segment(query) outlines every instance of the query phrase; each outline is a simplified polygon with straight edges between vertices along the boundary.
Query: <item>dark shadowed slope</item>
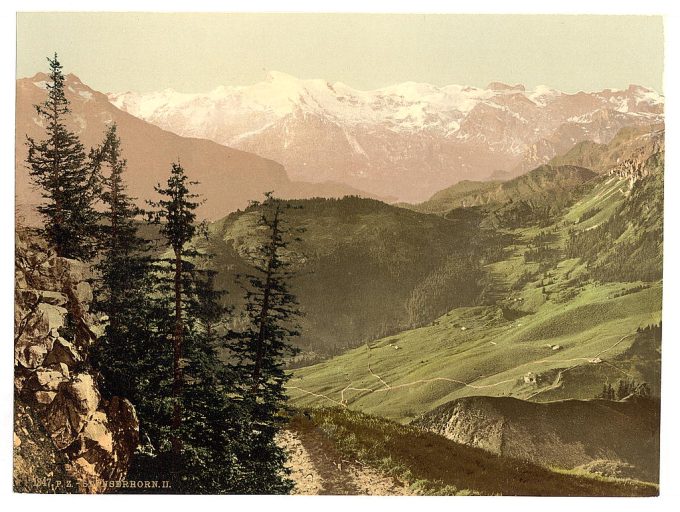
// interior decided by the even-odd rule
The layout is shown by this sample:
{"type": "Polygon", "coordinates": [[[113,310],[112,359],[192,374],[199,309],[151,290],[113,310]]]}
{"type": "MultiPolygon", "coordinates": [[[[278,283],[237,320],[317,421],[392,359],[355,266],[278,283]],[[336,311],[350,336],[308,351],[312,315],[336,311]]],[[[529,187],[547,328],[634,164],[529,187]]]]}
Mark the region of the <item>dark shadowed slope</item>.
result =
{"type": "Polygon", "coordinates": [[[659,401],[649,399],[633,399],[621,402],[605,400],[572,400],[538,403],[507,397],[476,396],[458,399],[440,406],[416,420],[413,424],[439,434],[460,443],[481,448],[499,455],[527,460],[541,465],[572,469],[580,466],[610,468],[614,476],[619,472],[626,476],[647,481],[658,482],[659,424],[659,401]]]}

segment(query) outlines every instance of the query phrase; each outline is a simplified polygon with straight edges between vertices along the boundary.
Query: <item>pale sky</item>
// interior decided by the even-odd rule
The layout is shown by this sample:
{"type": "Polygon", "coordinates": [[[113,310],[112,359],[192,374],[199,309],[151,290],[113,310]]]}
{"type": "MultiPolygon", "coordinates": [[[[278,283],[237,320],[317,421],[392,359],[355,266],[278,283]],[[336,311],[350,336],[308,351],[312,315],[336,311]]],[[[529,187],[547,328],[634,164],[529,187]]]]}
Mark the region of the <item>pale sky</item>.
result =
{"type": "Polygon", "coordinates": [[[458,84],[482,87],[493,81],[523,84],[529,88],[543,84],[568,92],[624,88],[633,82],[662,92],[663,54],[663,19],[658,16],[463,15],[413,14],[400,15],[368,14],[286,14],[18,13],[17,18],[17,77],[26,77],[47,69],[46,57],[57,51],[66,72],[76,73],[82,81],[101,92],[148,91],[171,88],[184,92],[206,92],[220,85],[247,85],[263,80],[269,70],[281,71],[302,78],[322,78],[333,82],[338,80],[358,89],[372,89],[404,81],[428,82],[437,85],[458,84]]]}

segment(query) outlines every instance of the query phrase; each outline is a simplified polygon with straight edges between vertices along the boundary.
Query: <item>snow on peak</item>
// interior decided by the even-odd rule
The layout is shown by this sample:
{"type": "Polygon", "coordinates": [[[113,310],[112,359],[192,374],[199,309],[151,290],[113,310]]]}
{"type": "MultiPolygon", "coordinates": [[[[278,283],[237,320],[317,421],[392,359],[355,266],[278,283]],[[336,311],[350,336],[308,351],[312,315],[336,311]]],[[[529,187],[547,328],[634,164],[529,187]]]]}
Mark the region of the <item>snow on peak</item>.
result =
{"type": "Polygon", "coordinates": [[[288,83],[297,83],[301,81],[300,79],[284,72],[274,70],[270,70],[267,74],[266,79],[267,82],[288,83]]]}
{"type": "MultiPolygon", "coordinates": [[[[255,133],[291,114],[315,115],[345,125],[361,125],[384,124],[394,130],[410,131],[435,128],[448,134],[457,132],[462,121],[479,104],[507,111],[511,115],[520,114],[509,110],[507,96],[521,95],[540,109],[547,108],[565,93],[541,84],[528,92],[522,84],[510,85],[494,81],[484,89],[458,85],[437,86],[432,84],[409,81],[371,90],[359,90],[341,82],[331,83],[322,79],[301,79],[284,72],[271,70],[262,81],[246,86],[219,86],[207,93],[183,93],[170,89],[145,94],[127,93],[109,95],[110,100],[118,107],[138,117],[168,128],[181,125],[181,129],[173,130],[186,135],[199,135],[203,133],[229,132],[228,139],[248,133],[255,133]]],[[[625,91],[605,91],[593,94],[615,109],[624,112],[641,102],[653,105],[663,102],[663,98],[653,91],[638,86],[625,91]]]]}
{"type": "Polygon", "coordinates": [[[640,86],[630,85],[629,90],[633,95],[637,104],[642,103],[647,103],[651,105],[663,105],[665,102],[664,96],[658,93],[652,89],[640,86]]]}
{"type": "Polygon", "coordinates": [[[548,86],[544,85],[539,85],[534,88],[534,90],[527,93],[527,98],[536,104],[540,106],[545,106],[551,101],[558,96],[562,94],[561,92],[548,86]]]}

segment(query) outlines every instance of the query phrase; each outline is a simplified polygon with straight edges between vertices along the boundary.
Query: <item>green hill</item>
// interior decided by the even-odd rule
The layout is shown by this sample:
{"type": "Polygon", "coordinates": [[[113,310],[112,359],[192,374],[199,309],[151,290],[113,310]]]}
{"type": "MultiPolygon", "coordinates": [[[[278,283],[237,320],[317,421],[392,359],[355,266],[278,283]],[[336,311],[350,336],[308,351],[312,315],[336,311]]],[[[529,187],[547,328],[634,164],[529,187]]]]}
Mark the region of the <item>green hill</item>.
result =
{"type": "MultiPolygon", "coordinates": [[[[291,284],[305,315],[302,319],[302,337],[297,341],[306,351],[322,355],[337,353],[370,340],[429,322],[454,307],[475,304],[481,290],[478,283],[482,276],[478,256],[483,250],[484,235],[473,229],[452,229],[452,223],[442,218],[391,206],[375,200],[348,197],[339,200],[317,199],[288,202],[294,207],[285,211],[286,223],[304,230],[299,243],[293,244],[289,256],[297,274],[291,284]]],[[[241,291],[233,284],[233,274],[247,271],[248,249],[257,239],[257,207],[232,214],[210,225],[209,242],[197,241],[215,256],[211,263],[219,272],[217,285],[229,291],[228,302],[238,307],[241,291]]],[[[479,222],[477,217],[467,223],[479,222]]]]}

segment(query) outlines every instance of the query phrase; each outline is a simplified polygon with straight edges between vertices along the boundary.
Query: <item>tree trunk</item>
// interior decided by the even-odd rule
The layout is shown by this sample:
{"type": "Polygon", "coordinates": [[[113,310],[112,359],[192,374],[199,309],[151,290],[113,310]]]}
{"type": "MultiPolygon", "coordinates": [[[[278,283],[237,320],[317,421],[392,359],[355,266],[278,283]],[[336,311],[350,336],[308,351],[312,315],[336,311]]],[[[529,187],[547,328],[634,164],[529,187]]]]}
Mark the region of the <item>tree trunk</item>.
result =
{"type": "MultiPolygon", "coordinates": [[[[62,193],[60,189],[62,178],[60,171],[61,167],[59,157],[59,150],[57,142],[56,130],[51,137],[51,143],[53,147],[54,154],[52,174],[52,186],[55,203],[55,210],[54,223],[56,228],[56,232],[60,234],[60,240],[55,241],[55,250],[58,257],[63,257],[65,253],[64,242],[61,238],[64,232],[63,228],[64,218],[63,220],[62,193]]],[[[56,102],[53,101],[51,106],[52,110],[51,115],[54,126],[58,125],[59,120],[59,116],[56,102]]]]}
{"type": "MultiPolygon", "coordinates": [[[[115,261],[120,259],[118,243],[118,214],[120,206],[118,203],[118,188],[119,184],[115,181],[115,174],[111,182],[111,226],[110,241],[111,239],[110,254],[114,257],[110,259],[115,261]]],[[[110,283],[110,293],[109,320],[112,331],[117,334],[119,333],[119,311],[116,309],[122,304],[122,295],[123,291],[121,287],[121,283],[110,283]]],[[[112,174],[116,171],[112,169],[112,174]]]]}
{"type": "Polygon", "coordinates": [[[256,353],[256,357],[253,374],[253,381],[252,392],[256,392],[260,382],[262,361],[264,357],[265,347],[265,326],[269,311],[269,303],[271,291],[271,282],[273,270],[273,263],[276,256],[276,239],[278,235],[278,223],[279,209],[277,207],[272,224],[272,240],[270,245],[268,265],[263,293],[263,300],[259,320],[259,326],[256,353]]]}
{"type": "Polygon", "coordinates": [[[179,436],[179,430],[181,426],[182,412],[180,396],[182,392],[182,370],[180,365],[180,361],[182,356],[183,334],[183,324],[181,303],[182,293],[182,262],[180,249],[175,249],[175,272],[174,281],[175,303],[175,323],[173,337],[173,386],[172,390],[173,402],[173,408],[172,427],[174,431],[172,442],[172,450],[175,457],[181,454],[182,447],[181,440],[179,436]]]}

